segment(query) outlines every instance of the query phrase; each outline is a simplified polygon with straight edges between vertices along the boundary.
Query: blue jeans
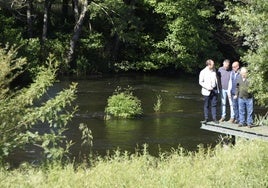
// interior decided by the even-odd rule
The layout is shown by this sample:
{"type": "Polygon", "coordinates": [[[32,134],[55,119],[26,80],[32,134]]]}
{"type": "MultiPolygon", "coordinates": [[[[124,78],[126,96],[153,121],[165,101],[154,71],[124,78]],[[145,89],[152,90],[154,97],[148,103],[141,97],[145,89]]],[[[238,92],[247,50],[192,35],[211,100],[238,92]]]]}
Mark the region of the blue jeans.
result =
{"type": "Polygon", "coordinates": [[[211,105],[211,111],[212,119],[215,120],[216,120],[216,115],[217,99],[217,93],[215,91],[211,91],[210,95],[208,96],[204,96],[204,114],[205,120],[208,120],[209,114],[209,108],[211,105]]]}
{"type": "Polygon", "coordinates": [[[234,114],[234,119],[237,121],[239,121],[239,111],[238,98],[234,99],[234,95],[231,95],[232,102],[234,114]]]}
{"type": "Polygon", "coordinates": [[[230,108],[230,117],[233,118],[234,118],[234,110],[232,104],[232,99],[228,97],[228,90],[222,89],[221,92],[221,113],[222,111],[221,117],[224,118],[226,117],[226,111],[227,97],[229,102],[230,108]]]}
{"type": "Polygon", "coordinates": [[[253,124],[253,98],[240,98],[238,99],[239,107],[239,124],[243,124],[244,126],[244,124],[251,125],[253,124]],[[247,113],[247,117],[246,115],[247,113]]]}

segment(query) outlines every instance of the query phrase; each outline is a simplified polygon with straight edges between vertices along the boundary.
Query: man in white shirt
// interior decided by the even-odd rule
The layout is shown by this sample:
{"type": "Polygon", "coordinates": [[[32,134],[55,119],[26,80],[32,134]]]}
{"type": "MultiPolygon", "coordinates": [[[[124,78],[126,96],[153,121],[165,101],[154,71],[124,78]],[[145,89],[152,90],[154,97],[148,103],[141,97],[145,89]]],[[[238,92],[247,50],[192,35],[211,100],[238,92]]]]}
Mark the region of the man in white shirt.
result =
{"type": "Polygon", "coordinates": [[[201,85],[202,89],[201,88],[201,93],[204,97],[204,116],[205,120],[203,121],[207,122],[209,118],[209,108],[211,105],[211,111],[212,119],[214,123],[218,123],[218,121],[216,119],[217,96],[219,92],[217,78],[214,63],[214,61],[210,59],[209,58],[206,62],[206,67],[202,70],[201,71],[199,75],[199,84],[201,85]]]}

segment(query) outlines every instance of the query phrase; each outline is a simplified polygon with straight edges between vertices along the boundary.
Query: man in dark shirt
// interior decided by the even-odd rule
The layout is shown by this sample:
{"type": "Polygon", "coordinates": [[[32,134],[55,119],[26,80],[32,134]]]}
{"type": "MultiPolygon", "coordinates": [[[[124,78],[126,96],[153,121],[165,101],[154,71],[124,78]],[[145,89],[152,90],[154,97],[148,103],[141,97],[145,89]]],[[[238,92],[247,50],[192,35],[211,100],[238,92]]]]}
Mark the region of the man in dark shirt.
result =
{"type": "Polygon", "coordinates": [[[228,98],[230,109],[230,118],[229,122],[233,123],[234,121],[234,112],[232,104],[232,100],[230,95],[228,95],[228,89],[230,77],[231,70],[230,72],[229,68],[230,64],[230,60],[226,59],[223,62],[223,66],[218,69],[218,75],[220,79],[220,84],[221,102],[221,118],[219,121],[219,122],[223,122],[225,120],[226,116],[226,110],[227,98],[228,98]]]}
{"type": "Polygon", "coordinates": [[[249,82],[247,76],[248,73],[246,68],[244,67],[242,67],[240,73],[241,76],[238,78],[237,82],[237,86],[236,93],[235,97],[238,98],[239,110],[239,127],[247,125],[250,129],[252,127],[253,123],[253,98],[251,93],[249,93],[249,82]],[[246,115],[247,113],[247,117],[246,115]]]}

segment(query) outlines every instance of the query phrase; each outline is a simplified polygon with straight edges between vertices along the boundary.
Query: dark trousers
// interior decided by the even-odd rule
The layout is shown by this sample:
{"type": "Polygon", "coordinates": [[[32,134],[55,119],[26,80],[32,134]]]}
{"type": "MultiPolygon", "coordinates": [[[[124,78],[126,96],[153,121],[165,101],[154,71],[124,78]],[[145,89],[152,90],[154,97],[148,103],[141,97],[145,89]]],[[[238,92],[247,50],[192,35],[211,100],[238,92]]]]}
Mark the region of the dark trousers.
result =
{"type": "Polygon", "coordinates": [[[211,112],[212,118],[215,122],[216,118],[217,113],[216,115],[217,101],[217,93],[215,91],[211,91],[210,95],[208,96],[204,96],[204,116],[207,121],[209,118],[209,109],[211,106],[211,112]]]}
{"type": "Polygon", "coordinates": [[[234,112],[234,117],[236,121],[239,121],[239,109],[238,98],[234,99],[234,95],[230,96],[232,97],[232,100],[234,112]]]}

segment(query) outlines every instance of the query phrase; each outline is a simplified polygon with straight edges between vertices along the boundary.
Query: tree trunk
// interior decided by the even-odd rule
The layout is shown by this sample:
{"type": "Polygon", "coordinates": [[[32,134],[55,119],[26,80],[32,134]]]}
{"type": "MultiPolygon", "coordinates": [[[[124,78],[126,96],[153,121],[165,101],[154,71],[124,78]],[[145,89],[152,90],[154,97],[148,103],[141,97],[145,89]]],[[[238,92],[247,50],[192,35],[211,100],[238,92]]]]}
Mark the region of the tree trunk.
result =
{"type": "Polygon", "coordinates": [[[33,37],[32,22],[32,13],[33,7],[32,0],[27,0],[27,28],[28,38],[32,38],[33,37]]]}
{"type": "Polygon", "coordinates": [[[51,0],[45,0],[44,9],[43,24],[42,40],[42,42],[43,44],[46,39],[47,37],[47,33],[48,27],[47,29],[48,25],[48,21],[49,7],[49,1],[51,0]]]}
{"type": "Polygon", "coordinates": [[[86,0],[83,3],[81,12],[74,28],[73,36],[72,37],[70,41],[70,45],[69,50],[67,56],[67,62],[70,66],[71,70],[75,70],[77,67],[77,66],[74,60],[75,48],[80,36],[81,31],[83,23],[84,22],[87,11],[88,1],[86,0]]]}
{"type": "Polygon", "coordinates": [[[79,11],[78,4],[78,0],[73,0],[73,8],[75,21],[77,24],[79,17],[79,11]]]}
{"type": "Polygon", "coordinates": [[[42,62],[44,62],[47,56],[46,51],[45,44],[47,37],[48,28],[49,20],[50,11],[53,0],[45,0],[44,9],[43,26],[42,35],[40,43],[41,43],[40,60],[42,62]]]}
{"type": "Polygon", "coordinates": [[[69,3],[69,0],[63,0],[62,5],[62,22],[65,23],[68,18],[69,3]]]}

